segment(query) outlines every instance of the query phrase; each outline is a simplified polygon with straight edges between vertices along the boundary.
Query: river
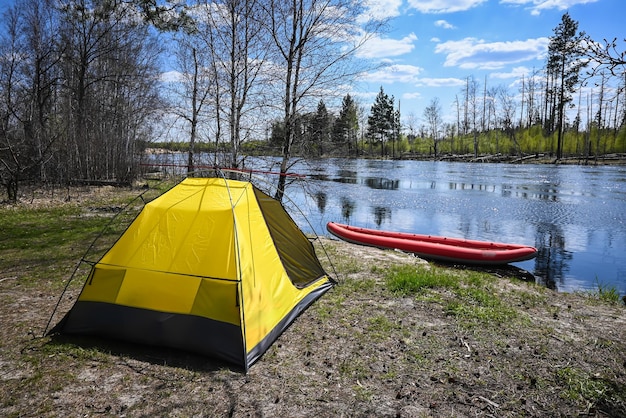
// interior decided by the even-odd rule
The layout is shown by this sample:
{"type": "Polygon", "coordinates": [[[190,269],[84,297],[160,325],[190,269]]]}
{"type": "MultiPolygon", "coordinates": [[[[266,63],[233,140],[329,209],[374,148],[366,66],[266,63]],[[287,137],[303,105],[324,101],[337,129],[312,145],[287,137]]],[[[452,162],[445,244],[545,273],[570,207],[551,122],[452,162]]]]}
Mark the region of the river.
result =
{"type": "MultiPolygon", "coordinates": [[[[482,240],[518,243],[532,245],[539,249],[536,259],[512,264],[533,274],[536,282],[558,291],[596,290],[600,287],[617,290],[621,295],[626,294],[626,166],[606,166],[485,164],[429,161],[404,161],[349,159],[320,159],[297,162],[289,171],[305,175],[304,179],[290,181],[286,191],[285,206],[303,230],[327,236],[326,222],[335,221],[363,227],[482,240]]],[[[269,158],[247,160],[248,167],[263,170],[276,170],[277,160],[269,158]]],[[[268,176],[267,181],[277,183],[277,177],[268,176]]]]}

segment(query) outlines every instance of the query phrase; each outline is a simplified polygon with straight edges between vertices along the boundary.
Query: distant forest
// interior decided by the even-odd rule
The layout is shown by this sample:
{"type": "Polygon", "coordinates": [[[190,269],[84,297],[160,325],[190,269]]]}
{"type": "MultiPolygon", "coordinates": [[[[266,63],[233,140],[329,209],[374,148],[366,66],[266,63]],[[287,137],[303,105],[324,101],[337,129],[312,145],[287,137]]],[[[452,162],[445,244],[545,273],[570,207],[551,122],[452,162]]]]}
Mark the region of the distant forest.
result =
{"type": "Polygon", "coordinates": [[[590,40],[566,12],[554,30],[545,67],[521,81],[521,91],[490,85],[469,75],[456,100],[456,121],[444,123],[438,99],[433,99],[421,115],[401,115],[394,98],[387,95],[382,85],[373,104],[359,104],[350,95],[334,98],[328,94],[349,83],[364,69],[354,53],[367,41],[367,37],[384,29],[386,22],[359,20],[364,7],[350,0],[295,0],[291,2],[267,2],[256,0],[226,0],[187,2],[140,0],[70,0],[59,2],[44,0],[23,0],[8,8],[0,18],[0,201],[17,201],[21,185],[67,185],[77,182],[105,182],[130,183],[141,173],[139,162],[147,147],[186,152],[188,173],[208,155],[215,166],[242,168],[247,155],[279,155],[282,159],[281,172],[287,172],[291,157],[454,158],[461,156],[478,161],[501,156],[519,159],[542,153],[557,161],[571,157],[586,159],[626,152],[626,65],[622,42],[590,40]],[[159,142],[166,130],[175,128],[181,132],[176,142],[159,142]],[[163,57],[171,57],[171,77],[163,77],[163,57]]]}

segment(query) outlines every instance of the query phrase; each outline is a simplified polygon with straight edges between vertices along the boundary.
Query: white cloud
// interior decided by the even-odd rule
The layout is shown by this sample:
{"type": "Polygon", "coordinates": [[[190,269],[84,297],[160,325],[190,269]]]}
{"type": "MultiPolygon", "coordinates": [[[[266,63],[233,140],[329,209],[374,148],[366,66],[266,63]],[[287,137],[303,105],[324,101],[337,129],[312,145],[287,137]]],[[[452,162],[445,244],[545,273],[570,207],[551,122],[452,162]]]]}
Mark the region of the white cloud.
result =
{"type": "Polygon", "coordinates": [[[401,83],[416,83],[418,75],[424,70],[420,67],[410,65],[394,64],[375,71],[369,72],[361,76],[362,80],[365,81],[384,84],[401,83]]]}
{"type": "Polygon", "coordinates": [[[459,67],[465,69],[499,69],[508,65],[536,59],[542,59],[548,50],[549,38],[545,37],[540,38],[530,39],[523,41],[517,41],[495,42],[490,43],[474,38],[468,38],[458,41],[449,41],[438,44],[435,48],[435,52],[446,54],[446,58],[444,66],[451,67],[459,67]]]}
{"type": "Polygon", "coordinates": [[[375,90],[377,91],[366,91],[368,92],[360,91],[353,91],[349,94],[354,98],[355,98],[357,102],[362,103],[366,103],[366,106],[370,106],[369,105],[375,98],[379,92],[379,90],[375,90]]]}
{"type": "Polygon", "coordinates": [[[408,0],[409,6],[423,13],[447,13],[465,11],[477,6],[488,0],[408,0]]]}
{"type": "Polygon", "coordinates": [[[183,75],[181,72],[173,70],[174,71],[171,71],[165,72],[160,75],[160,80],[163,82],[179,82],[183,81],[183,75]]]}
{"type": "Polygon", "coordinates": [[[375,36],[365,42],[365,44],[357,51],[357,56],[363,58],[380,58],[403,55],[412,51],[418,38],[413,32],[403,38],[399,39],[382,38],[378,36],[375,36]]]}
{"type": "Polygon", "coordinates": [[[508,4],[529,6],[527,8],[531,10],[531,14],[538,15],[544,10],[556,9],[561,10],[566,10],[578,4],[588,4],[597,2],[599,0],[500,0],[500,4],[508,4]]]}
{"type": "Polygon", "coordinates": [[[422,94],[418,92],[413,92],[411,93],[403,93],[401,98],[407,100],[409,100],[418,99],[422,97],[422,94]]]}
{"type": "Polygon", "coordinates": [[[400,15],[400,8],[402,4],[402,0],[366,0],[360,4],[365,8],[363,15],[376,20],[384,20],[389,18],[396,17],[400,15]]]}
{"type": "Polygon", "coordinates": [[[503,79],[520,78],[520,77],[529,75],[532,71],[528,68],[523,66],[513,68],[510,72],[495,72],[490,74],[490,78],[503,79]]]}
{"type": "Polygon", "coordinates": [[[466,81],[465,79],[453,78],[421,78],[417,80],[417,86],[434,87],[452,87],[461,86],[465,85],[466,81]]]}
{"type": "Polygon", "coordinates": [[[438,20],[434,22],[435,26],[440,27],[446,29],[455,29],[455,26],[451,24],[445,20],[438,20]]]}

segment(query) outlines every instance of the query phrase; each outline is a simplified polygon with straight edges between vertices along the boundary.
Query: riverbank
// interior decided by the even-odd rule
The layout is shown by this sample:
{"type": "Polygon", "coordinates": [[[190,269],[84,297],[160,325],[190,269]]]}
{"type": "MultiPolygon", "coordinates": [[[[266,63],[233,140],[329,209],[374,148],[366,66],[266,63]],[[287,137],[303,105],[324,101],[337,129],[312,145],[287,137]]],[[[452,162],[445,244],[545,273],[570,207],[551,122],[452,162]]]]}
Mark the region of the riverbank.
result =
{"type": "Polygon", "coordinates": [[[616,153],[585,157],[579,156],[564,157],[558,160],[551,154],[540,153],[523,155],[523,156],[504,154],[489,154],[476,156],[473,154],[448,154],[436,156],[425,156],[409,153],[405,153],[399,158],[407,160],[432,160],[452,162],[483,163],[535,164],[551,164],[591,166],[598,165],[626,165],[626,153],[616,153]]]}
{"type": "MultiPolygon", "coordinates": [[[[357,416],[395,417],[507,416],[626,416],[626,309],[620,301],[604,297],[601,293],[561,294],[519,279],[510,270],[484,271],[432,264],[406,254],[359,246],[325,238],[319,241],[330,257],[319,256],[339,284],[303,313],[247,374],[210,359],[176,351],[94,339],[41,335],[66,281],[85,249],[108,221],[137,190],[102,187],[84,187],[58,191],[52,197],[33,193],[26,203],[0,208],[0,415],[5,416],[357,416]]],[[[58,308],[61,314],[70,307],[74,299],[67,299],[58,308]]],[[[69,286],[69,294],[75,297],[83,282],[69,286]]]]}

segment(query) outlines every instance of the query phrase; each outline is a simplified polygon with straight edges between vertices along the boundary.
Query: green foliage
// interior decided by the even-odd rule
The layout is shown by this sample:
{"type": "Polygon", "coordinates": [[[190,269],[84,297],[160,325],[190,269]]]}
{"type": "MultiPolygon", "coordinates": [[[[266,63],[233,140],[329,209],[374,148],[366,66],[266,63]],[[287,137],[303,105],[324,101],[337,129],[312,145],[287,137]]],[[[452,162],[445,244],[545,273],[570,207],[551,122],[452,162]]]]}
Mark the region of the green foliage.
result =
{"type": "Polygon", "coordinates": [[[380,150],[382,155],[389,155],[393,150],[393,144],[390,148],[388,144],[386,147],[384,143],[395,142],[400,132],[400,117],[399,112],[395,111],[394,106],[394,100],[393,96],[389,97],[384,91],[382,85],[371,108],[368,120],[368,130],[367,134],[371,141],[380,142],[381,146],[380,150]]]}
{"type": "Polygon", "coordinates": [[[359,127],[357,111],[357,106],[352,97],[348,94],[342,99],[342,107],[340,111],[339,116],[335,121],[333,126],[332,137],[333,141],[341,147],[347,150],[348,154],[351,154],[355,144],[359,127]]]}

